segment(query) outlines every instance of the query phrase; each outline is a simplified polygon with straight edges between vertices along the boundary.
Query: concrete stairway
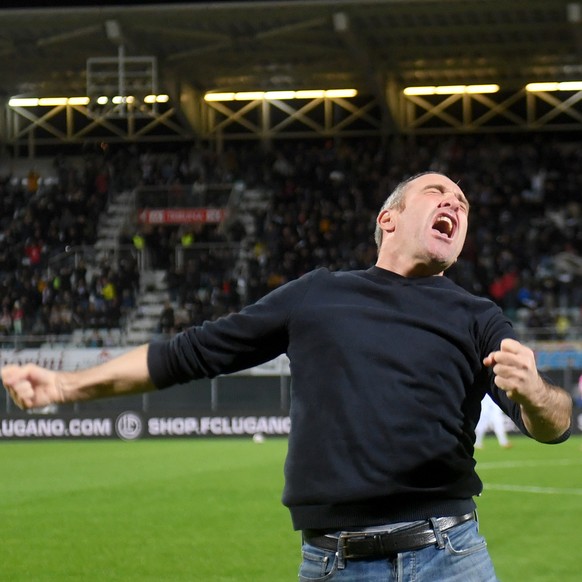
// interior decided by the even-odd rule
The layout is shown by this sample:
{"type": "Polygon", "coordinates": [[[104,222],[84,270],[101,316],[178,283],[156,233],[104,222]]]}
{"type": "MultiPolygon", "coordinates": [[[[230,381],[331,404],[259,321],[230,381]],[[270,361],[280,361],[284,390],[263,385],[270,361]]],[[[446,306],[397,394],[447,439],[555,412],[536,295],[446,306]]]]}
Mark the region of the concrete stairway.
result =
{"type": "Polygon", "coordinates": [[[140,290],[135,311],[128,316],[124,337],[126,345],[131,346],[141,345],[151,340],[157,333],[160,316],[165,304],[169,299],[165,271],[146,270],[141,272],[140,285],[140,290]]]}
{"type": "Polygon", "coordinates": [[[108,204],[107,209],[100,215],[97,230],[98,239],[94,247],[98,251],[106,251],[117,250],[119,243],[119,237],[125,225],[129,223],[133,217],[134,207],[134,191],[126,191],[117,195],[116,199],[108,204]]]}

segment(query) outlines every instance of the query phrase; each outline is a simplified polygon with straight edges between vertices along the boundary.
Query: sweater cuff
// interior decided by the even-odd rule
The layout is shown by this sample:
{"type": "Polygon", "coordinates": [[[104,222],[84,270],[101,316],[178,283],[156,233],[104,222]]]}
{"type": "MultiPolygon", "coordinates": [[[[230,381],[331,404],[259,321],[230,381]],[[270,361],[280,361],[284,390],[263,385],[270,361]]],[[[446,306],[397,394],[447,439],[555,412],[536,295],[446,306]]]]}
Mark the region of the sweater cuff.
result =
{"type": "Polygon", "coordinates": [[[159,341],[155,341],[148,344],[147,359],[147,365],[150,378],[156,388],[161,389],[170,387],[176,384],[167,376],[165,361],[166,342],[159,341]]]}

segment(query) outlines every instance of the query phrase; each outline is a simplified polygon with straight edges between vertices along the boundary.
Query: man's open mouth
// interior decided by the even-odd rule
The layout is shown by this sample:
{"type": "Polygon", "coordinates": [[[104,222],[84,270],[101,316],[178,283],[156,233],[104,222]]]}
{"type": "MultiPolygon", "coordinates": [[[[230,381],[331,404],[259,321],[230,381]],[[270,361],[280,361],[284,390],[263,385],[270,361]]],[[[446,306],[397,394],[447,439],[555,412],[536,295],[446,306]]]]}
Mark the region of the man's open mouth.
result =
{"type": "Polygon", "coordinates": [[[450,238],[453,236],[456,226],[456,220],[450,216],[446,214],[442,214],[437,216],[432,226],[432,228],[448,238],[450,238]]]}

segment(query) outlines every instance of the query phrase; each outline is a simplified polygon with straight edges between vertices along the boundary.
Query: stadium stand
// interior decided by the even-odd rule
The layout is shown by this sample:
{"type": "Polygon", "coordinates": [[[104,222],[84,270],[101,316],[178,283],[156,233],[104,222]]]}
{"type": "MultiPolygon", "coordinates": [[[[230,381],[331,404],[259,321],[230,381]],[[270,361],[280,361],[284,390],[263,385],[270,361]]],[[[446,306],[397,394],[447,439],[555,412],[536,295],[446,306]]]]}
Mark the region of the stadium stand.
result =
{"type": "Polygon", "coordinates": [[[79,345],[135,343],[126,333],[143,315],[148,322],[134,338],[137,342],[237,310],[275,287],[314,268],[325,266],[331,269],[365,268],[373,264],[376,252],[372,234],[377,210],[401,177],[428,169],[445,172],[460,183],[472,202],[472,221],[465,250],[449,276],[468,290],[495,299],[527,339],[569,339],[581,325],[582,283],[582,209],[578,194],[582,185],[581,152],[566,134],[546,135],[516,135],[396,138],[390,141],[367,139],[337,142],[316,140],[279,142],[266,152],[257,147],[229,147],[221,154],[194,147],[156,152],[152,145],[142,151],[136,146],[87,151],[77,158],[59,153],[48,167],[46,160],[15,173],[5,171],[0,182],[0,329],[2,345],[61,341],[79,345]],[[217,184],[231,194],[227,202],[221,193],[220,204],[230,206],[229,218],[222,225],[138,226],[133,205],[122,205],[120,223],[100,237],[113,244],[100,244],[99,228],[117,201],[130,193],[150,191],[166,204],[182,207],[217,201],[217,184]],[[168,301],[175,313],[172,326],[161,323],[162,308],[168,301]]]}

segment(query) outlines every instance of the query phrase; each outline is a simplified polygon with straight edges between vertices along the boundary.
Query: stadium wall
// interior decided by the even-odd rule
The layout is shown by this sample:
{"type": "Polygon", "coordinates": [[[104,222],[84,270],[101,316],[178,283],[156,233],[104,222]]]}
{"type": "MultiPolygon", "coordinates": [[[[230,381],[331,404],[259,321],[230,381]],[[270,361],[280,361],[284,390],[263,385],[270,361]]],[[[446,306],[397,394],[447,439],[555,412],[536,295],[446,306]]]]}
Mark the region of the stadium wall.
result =
{"type": "MultiPolygon", "coordinates": [[[[57,440],[76,439],[113,439],[132,440],[154,438],[245,437],[257,434],[268,436],[288,436],[290,428],[289,409],[291,394],[289,362],[284,355],[263,365],[231,375],[195,381],[165,390],[138,395],[56,406],[30,412],[22,412],[8,399],[5,390],[0,391],[0,441],[51,439],[57,440]]],[[[0,365],[33,362],[55,370],[74,370],[102,363],[124,352],[128,348],[84,349],[52,349],[0,351],[0,365]]],[[[576,402],[573,427],[575,433],[582,433],[582,401],[578,388],[578,379],[582,374],[581,351],[537,352],[538,362],[545,362],[543,372],[550,382],[563,386],[570,390],[576,402]]]]}

